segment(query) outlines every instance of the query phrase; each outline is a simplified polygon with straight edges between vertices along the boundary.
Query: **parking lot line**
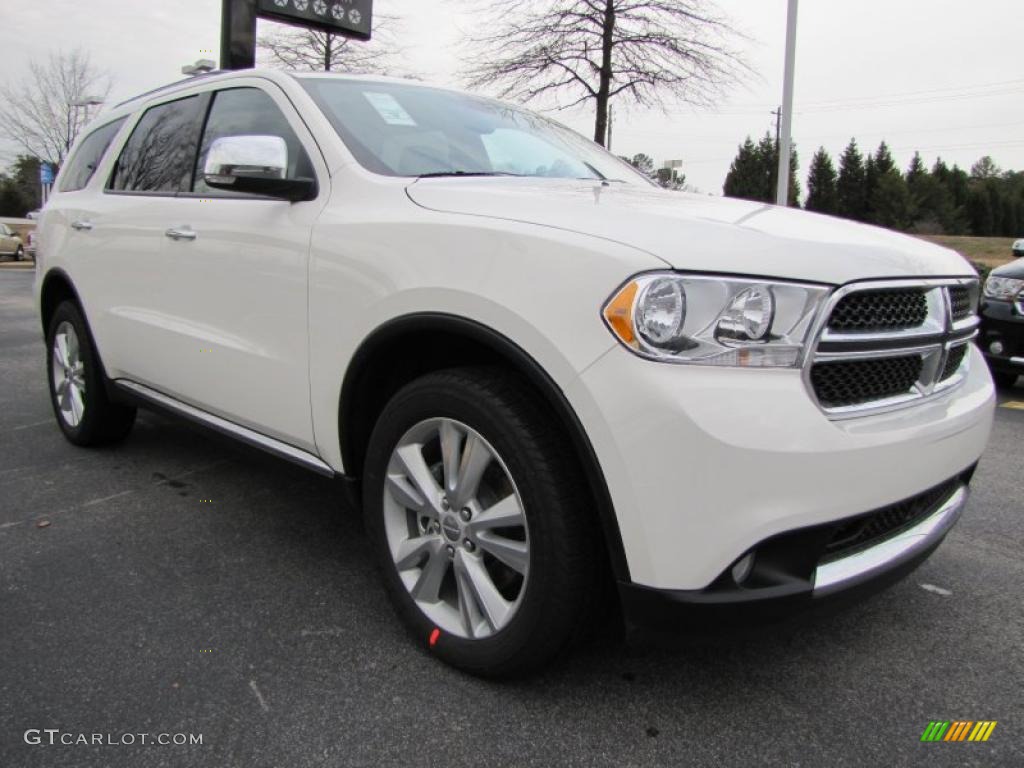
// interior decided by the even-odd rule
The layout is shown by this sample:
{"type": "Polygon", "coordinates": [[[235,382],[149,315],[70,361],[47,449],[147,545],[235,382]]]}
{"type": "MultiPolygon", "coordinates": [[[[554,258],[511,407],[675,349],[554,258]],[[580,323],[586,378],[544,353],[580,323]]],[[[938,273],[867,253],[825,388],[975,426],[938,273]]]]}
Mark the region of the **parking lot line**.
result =
{"type": "Polygon", "coordinates": [[[1000,407],[1009,409],[1020,410],[1024,410],[1024,401],[1008,401],[1001,404],[1000,407]]]}

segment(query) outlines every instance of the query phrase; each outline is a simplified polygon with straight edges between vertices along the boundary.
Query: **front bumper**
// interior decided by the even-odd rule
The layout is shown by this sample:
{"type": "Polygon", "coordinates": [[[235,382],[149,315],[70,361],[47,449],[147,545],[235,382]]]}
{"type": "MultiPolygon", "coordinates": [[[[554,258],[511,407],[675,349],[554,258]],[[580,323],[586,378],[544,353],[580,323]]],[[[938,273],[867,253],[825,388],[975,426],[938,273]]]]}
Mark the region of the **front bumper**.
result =
{"type": "Polygon", "coordinates": [[[776,536],[836,523],[915,496],[965,472],[977,462],[988,441],[995,401],[994,388],[980,353],[972,344],[963,383],[941,396],[906,409],[845,420],[830,420],[811,400],[799,370],[765,370],[680,366],[642,360],[620,347],[613,348],[584,371],[566,392],[591,440],[611,495],[629,573],[617,577],[639,588],[691,593],[705,590],[755,546],[776,536]]]}
{"type": "Polygon", "coordinates": [[[967,499],[971,469],[951,481],[951,491],[945,494],[920,518],[865,547],[832,559],[823,558],[821,545],[842,523],[794,532],[763,543],[752,550],[755,564],[741,586],[726,572],[709,588],[701,590],[659,590],[621,582],[619,590],[625,616],[629,625],[664,630],[775,619],[826,603],[847,602],[865,597],[904,577],[932,553],[959,518],[967,499]]]}
{"type": "Polygon", "coordinates": [[[978,343],[991,369],[995,371],[1024,374],[1024,315],[1014,302],[986,299],[981,302],[981,322],[978,343]],[[996,342],[1002,349],[997,353],[991,349],[996,342]]]}

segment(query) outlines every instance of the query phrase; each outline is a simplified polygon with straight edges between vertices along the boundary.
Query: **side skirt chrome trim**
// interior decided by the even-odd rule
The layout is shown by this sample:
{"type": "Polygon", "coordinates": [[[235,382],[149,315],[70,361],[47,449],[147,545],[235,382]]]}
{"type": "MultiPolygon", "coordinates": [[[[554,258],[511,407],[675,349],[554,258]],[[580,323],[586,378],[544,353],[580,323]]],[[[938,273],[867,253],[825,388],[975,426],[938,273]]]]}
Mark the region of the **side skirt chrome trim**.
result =
{"type": "Polygon", "coordinates": [[[853,555],[821,565],[816,569],[813,593],[818,596],[853,586],[897,565],[911,558],[923,550],[934,545],[943,538],[958,520],[968,497],[968,488],[962,484],[928,517],[894,537],[853,555]]]}
{"type": "Polygon", "coordinates": [[[308,452],[192,406],[138,383],[128,380],[119,379],[112,382],[118,387],[143,400],[254,447],[302,466],[327,477],[335,477],[337,473],[318,457],[308,452]]]}

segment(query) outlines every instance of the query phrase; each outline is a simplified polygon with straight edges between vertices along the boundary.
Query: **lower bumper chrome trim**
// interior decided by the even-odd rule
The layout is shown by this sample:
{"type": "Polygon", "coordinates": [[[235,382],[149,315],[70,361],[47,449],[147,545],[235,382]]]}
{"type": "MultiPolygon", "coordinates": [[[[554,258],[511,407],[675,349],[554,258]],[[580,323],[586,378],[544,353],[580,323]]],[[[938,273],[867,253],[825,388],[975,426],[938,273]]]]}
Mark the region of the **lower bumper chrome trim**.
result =
{"type": "Polygon", "coordinates": [[[305,467],[322,475],[334,477],[336,472],[318,457],[308,452],[192,406],[141,384],[131,381],[118,379],[114,383],[119,387],[143,400],[252,446],[305,467]]]}
{"type": "Polygon", "coordinates": [[[893,537],[860,552],[819,566],[815,572],[813,594],[821,596],[857,585],[914,557],[921,552],[937,544],[957,521],[967,500],[968,488],[961,484],[942,504],[935,512],[917,524],[893,537]]]}

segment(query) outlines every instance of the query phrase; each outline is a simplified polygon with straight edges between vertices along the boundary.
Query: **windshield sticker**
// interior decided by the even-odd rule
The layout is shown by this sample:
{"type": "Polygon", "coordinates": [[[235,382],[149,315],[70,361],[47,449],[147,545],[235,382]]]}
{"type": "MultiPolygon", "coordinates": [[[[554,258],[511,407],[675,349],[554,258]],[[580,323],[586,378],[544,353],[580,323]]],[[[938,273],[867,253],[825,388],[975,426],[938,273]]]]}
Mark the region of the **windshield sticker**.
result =
{"type": "Polygon", "coordinates": [[[390,125],[410,126],[418,125],[408,113],[391,94],[379,92],[363,92],[364,96],[386,123],[390,125]]]}

